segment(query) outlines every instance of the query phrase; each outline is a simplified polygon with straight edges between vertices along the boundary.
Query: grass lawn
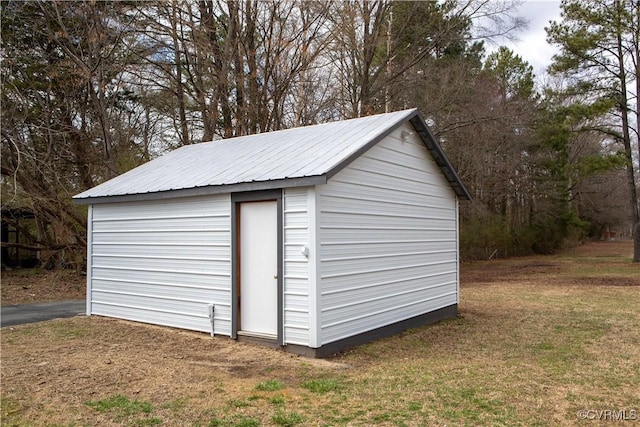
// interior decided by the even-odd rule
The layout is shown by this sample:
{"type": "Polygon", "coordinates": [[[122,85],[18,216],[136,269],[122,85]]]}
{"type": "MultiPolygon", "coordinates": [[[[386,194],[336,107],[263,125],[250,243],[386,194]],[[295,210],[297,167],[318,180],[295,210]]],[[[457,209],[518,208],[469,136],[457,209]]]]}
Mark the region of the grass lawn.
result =
{"type": "Polygon", "coordinates": [[[313,360],[208,335],[97,317],[79,317],[1,329],[2,426],[148,426],[292,426],[296,425],[481,426],[636,425],[640,420],[640,266],[631,264],[631,242],[595,242],[557,255],[471,263],[462,265],[460,316],[356,348],[328,360],[313,360]]]}

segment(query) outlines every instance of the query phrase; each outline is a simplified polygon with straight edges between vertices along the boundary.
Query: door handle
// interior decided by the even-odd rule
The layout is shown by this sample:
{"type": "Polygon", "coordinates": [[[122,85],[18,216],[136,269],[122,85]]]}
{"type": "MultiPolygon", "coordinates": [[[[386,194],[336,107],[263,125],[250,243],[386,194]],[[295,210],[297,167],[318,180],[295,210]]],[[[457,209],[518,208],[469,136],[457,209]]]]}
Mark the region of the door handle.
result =
{"type": "Polygon", "coordinates": [[[272,277],[277,280],[278,279],[278,275],[276,274],[272,277]]]}

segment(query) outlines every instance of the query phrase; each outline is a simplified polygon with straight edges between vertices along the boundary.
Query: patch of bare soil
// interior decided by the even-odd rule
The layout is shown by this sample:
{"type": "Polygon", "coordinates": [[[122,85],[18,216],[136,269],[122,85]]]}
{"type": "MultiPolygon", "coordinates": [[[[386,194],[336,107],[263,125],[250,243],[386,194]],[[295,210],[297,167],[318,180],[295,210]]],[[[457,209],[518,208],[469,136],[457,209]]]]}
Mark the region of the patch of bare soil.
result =
{"type": "Polygon", "coordinates": [[[564,251],[562,255],[566,255],[582,257],[627,257],[631,258],[633,254],[633,242],[629,240],[619,240],[615,241],[603,241],[589,242],[564,251]]]}
{"type": "MultiPolygon", "coordinates": [[[[495,283],[513,282],[527,279],[532,280],[542,275],[552,275],[561,274],[567,270],[565,263],[567,259],[572,260],[575,269],[590,268],[593,259],[611,258],[611,264],[615,264],[621,269],[632,275],[638,271],[638,276],[620,277],[607,277],[606,272],[602,272],[595,277],[588,276],[573,278],[563,277],[563,284],[588,285],[623,286],[638,286],[640,282],[640,267],[631,263],[633,252],[633,241],[600,241],[598,242],[589,242],[562,252],[557,255],[532,256],[465,263],[461,265],[461,284],[466,286],[485,285],[495,283]]],[[[606,267],[607,263],[598,263],[600,269],[606,267]]]]}
{"type": "Polygon", "coordinates": [[[221,337],[212,338],[205,334],[106,318],[80,316],[72,319],[61,319],[40,324],[18,326],[2,329],[2,370],[3,398],[14,405],[21,419],[39,421],[45,413],[49,422],[67,425],[72,422],[95,425],[113,425],[113,421],[87,407],[86,402],[120,394],[151,403],[159,415],[188,399],[191,413],[184,414],[186,420],[203,418],[201,411],[226,405],[231,397],[245,399],[255,392],[255,386],[262,381],[278,379],[288,387],[297,387],[301,375],[315,376],[346,369],[346,365],[325,360],[314,360],[221,337]],[[74,420],[67,418],[71,412],[74,420]],[[34,332],[25,334],[26,329],[34,332]]]}
{"type": "Polygon", "coordinates": [[[637,277],[579,277],[572,280],[573,284],[578,285],[601,286],[627,287],[640,286],[640,275],[637,277]]]}
{"type": "Polygon", "coordinates": [[[561,268],[559,263],[554,261],[547,262],[541,261],[539,256],[537,257],[525,257],[514,259],[504,260],[482,261],[465,264],[461,267],[461,284],[466,285],[480,285],[501,282],[516,281],[523,277],[531,277],[542,274],[548,274],[552,272],[559,272],[561,268]]]}
{"type": "Polygon", "coordinates": [[[8,305],[79,299],[84,299],[86,295],[86,277],[72,270],[56,269],[51,271],[43,269],[16,269],[2,272],[0,294],[0,301],[3,306],[8,305]]]}

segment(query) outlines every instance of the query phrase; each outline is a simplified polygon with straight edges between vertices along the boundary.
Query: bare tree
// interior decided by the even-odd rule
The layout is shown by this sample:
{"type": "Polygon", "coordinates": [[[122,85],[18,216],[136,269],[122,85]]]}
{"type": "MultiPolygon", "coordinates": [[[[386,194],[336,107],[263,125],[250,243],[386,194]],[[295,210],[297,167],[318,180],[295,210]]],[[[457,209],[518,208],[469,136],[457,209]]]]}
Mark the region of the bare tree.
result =
{"type": "Polygon", "coordinates": [[[83,258],[80,248],[85,244],[85,216],[81,209],[71,205],[71,196],[138,164],[144,157],[137,126],[141,117],[133,105],[138,101],[124,79],[133,50],[139,49],[131,32],[127,5],[113,8],[106,4],[89,2],[66,3],[62,2],[9,2],[2,5],[2,55],[2,173],[4,177],[3,202],[26,207],[35,214],[38,225],[37,247],[50,251],[50,257],[75,263],[83,258]]]}

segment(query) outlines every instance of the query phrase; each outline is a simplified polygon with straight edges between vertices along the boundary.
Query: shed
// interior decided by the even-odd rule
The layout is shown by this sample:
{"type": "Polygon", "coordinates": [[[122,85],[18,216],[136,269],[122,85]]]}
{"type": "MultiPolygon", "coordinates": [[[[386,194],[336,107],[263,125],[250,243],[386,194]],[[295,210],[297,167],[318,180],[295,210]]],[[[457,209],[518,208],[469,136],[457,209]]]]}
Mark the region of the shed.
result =
{"type": "Polygon", "coordinates": [[[301,354],[320,357],[412,327],[456,316],[459,294],[458,200],[471,198],[416,108],[392,113],[216,141],[181,147],[74,197],[74,203],[88,204],[87,315],[99,315],[261,341],[301,354]]]}

